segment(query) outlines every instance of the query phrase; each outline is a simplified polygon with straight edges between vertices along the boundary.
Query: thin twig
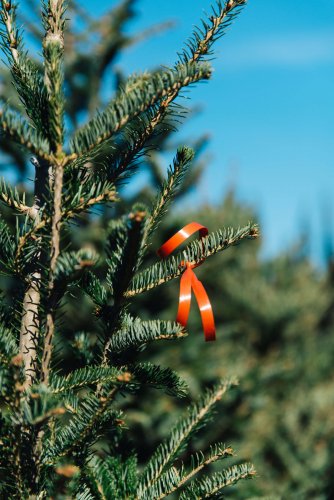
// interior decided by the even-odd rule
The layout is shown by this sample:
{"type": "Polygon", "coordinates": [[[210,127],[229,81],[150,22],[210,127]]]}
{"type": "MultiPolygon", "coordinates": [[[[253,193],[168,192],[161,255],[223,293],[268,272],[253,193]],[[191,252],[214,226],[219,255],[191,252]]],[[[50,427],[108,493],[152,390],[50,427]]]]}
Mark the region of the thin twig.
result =
{"type": "Polygon", "coordinates": [[[179,482],[174,484],[171,488],[160,495],[156,500],[161,500],[180,488],[193,477],[199,473],[203,468],[221,459],[229,456],[233,456],[233,451],[231,447],[228,447],[224,449],[209,457],[202,462],[198,464],[198,466],[192,469],[187,473],[181,477],[179,482]]]}
{"type": "MultiPolygon", "coordinates": [[[[245,0],[228,0],[218,16],[214,17],[213,15],[211,18],[212,28],[207,31],[202,39],[197,38],[197,46],[193,53],[192,57],[187,61],[194,63],[207,54],[210,44],[219,28],[231,11],[237,7],[245,3],[245,0]]],[[[144,144],[156,127],[162,120],[165,116],[168,108],[178,95],[180,91],[180,88],[174,88],[170,92],[162,101],[159,108],[146,128],[144,144]]]]}

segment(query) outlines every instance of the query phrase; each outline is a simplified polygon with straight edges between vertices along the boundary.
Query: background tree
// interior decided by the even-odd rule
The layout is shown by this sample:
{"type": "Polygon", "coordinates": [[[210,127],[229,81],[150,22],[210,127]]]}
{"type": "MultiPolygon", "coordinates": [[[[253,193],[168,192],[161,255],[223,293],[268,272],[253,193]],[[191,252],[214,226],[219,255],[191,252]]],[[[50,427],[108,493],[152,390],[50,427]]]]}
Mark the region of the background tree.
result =
{"type": "MultiPolygon", "coordinates": [[[[232,435],[232,443],[237,442],[238,456],[251,458],[260,474],[256,481],[250,483],[247,491],[238,490],[234,493],[237,498],[249,498],[249,495],[279,498],[330,498],[333,490],[331,468],[334,440],[334,429],[329,415],[333,406],[333,388],[332,363],[334,346],[333,307],[333,285],[330,260],[324,270],[315,269],[308,259],[304,244],[297,244],[279,256],[266,261],[260,256],[260,245],[256,244],[250,247],[239,247],[225,253],[218,266],[211,259],[197,274],[203,273],[208,292],[212,298],[218,326],[217,337],[225,339],[212,350],[202,343],[200,319],[193,313],[188,328],[191,334],[182,344],[168,345],[162,352],[150,346],[150,358],[159,364],[168,361],[173,368],[180,366],[194,395],[211,382],[213,373],[223,377],[235,373],[242,382],[229,401],[218,425],[210,427],[210,439],[226,440],[232,435]]],[[[130,416],[136,426],[131,426],[134,437],[147,435],[147,425],[156,429],[150,445],[153,449],[158,435],[164,436],[166,412],[184,411],[182,402],[160,401],[155,403],[143,400],[141,412],[135,404],[130,416]]],[[[186,216],[200,220],[209,227],[213,227],[223,219],[225,223],[255,218],[253,209],[239,203],[231,190],[220,207],[202,207],[186,216]]],[[[175,290],[172,284],[144,296],[140,304],[141,314],[148,317],[154,313],[163,318],[173,313],[173,297],[175,290]]],[[[177,227],[185,212],[171,218],[165,229],[177,227]]],[[[142,460],[149,454],[151,448],[146,445],[142,460]]],[[[199,439],[196,446],[202,446],[203,440],[199,439]]]]}
{"type": "MultiPolygon", "coordinates": [[[[3,103],[0,114],[4,148],[18,170],[18,179],[24,179],[28,171],[26,152],[33,156],[31,162],[35,172],[34,183],[14,189],[6,179],[1,182],[0,199],[6,207],[0,220],[0,263],[4,274],[0,332],[1,352],[1,495],[7,498],[43,498],[67,496],[78,498],[162,498],[175,494],[180,498],[206,498],[219,495],[222,489],[254,474],[253,465],[237,464],[211,474],[200,475],[211,464],[232,455],[231,448],[220,443],[204,447],[208,452],[194,452],[187,463],[179,460],[192,438],[207,422],[218,402],[236,380],[229,378],[215,383],[198,402],[190,404],[186,415],[179,420],[142,466],[138,468],[136,451],[127,439],[126,420],[118,394],[137,394],[145,386],[157,387],[176,397],[187,395],[187,385],[173,370],[148,362],[139,352],[142,346],[155,340],[184,338],[186,333],[182,325],[166,320],[144,320],[134,316],[131,304],[138,294],[181,276],[181,256],[152,264],[145,257],[169,203],[180,188],[195,152],[186,146],[178,148],[175,158],[151,205],[119,203],[121,183],[135,171],[141,157],[167,139],[174,120],[185,112],[173,103],[183,88],[211,76],[211,67],[205,60],[211,53],[213,44],[222,34],[246,1],[234,0],[216,4],[211,15],[193,35],[174,67],[119,79],[115,95],[105,106],[99,92],[104,74],[120,49],[133,41],[123,35],[122,24],[132,16],[133,1],[126,1],[99,22],[93,21],[74,3],[74,11],[102,38],[91,60],[77,48],[77,42],[86,43],[75,31],[65,36],[65,3],[61,0],[50,0],[42,5],[43,31],[28,22],[27,26],[42,45],[42,57],[36,60],[25,50],[22,33],[17,28],[17,6],[12,2],[1,2],[2,48],[8,60],[10,76],[3,69],[4,81],[13,81],[17,97],[3,103]],[[98,221],[88,213],[96,205],[105,206],[98,221]],[[80,127],[78,116],[82,111],[88,120],[80,127]],[[68,66],[64,67],[64,53],[68,54],[68,66]],[[84,322],[84,330],[77,331],[78,323],[84,322]],[[81,227],[73,232],[75,222],[81,227]],[[111,208],[117,201],[120,208],[111,208]]],[[[202,242],[192,242],[182,251],[182,258],[194,264],[243,240],[257,237],[257,226],[250,223],[239,229],[226,229],[209,234],[202,242]]],[[[158,173],[154,155],[147,162],[156,178],[158,173]]]]}

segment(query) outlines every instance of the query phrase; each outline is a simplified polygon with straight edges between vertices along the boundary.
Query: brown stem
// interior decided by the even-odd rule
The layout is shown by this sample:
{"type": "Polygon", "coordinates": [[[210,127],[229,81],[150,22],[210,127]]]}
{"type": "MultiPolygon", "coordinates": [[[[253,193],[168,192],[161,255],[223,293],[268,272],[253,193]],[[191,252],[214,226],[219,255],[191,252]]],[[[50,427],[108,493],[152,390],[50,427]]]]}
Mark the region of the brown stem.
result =
{"type": "MultiPolygon", "coordinates": [[[[33,269],[27,280],[28,284],[24,295],[20,333],[20,353],[23,359],[26,381],[26,385],[30,386],[33,382],[35,378],[37,369],[37,349],[40,327],[39,309],[40,305],[40,289],[41,283],[40,260],[41,254],[37,251],[33,269]]],[[[48,175],[46,165],[38,163],[36,159],[34,163],[36,169],[35,180],[35,194],[34,205],[30,209],[28,213],[33,222],[33,228],[40,223],[40,210],[44,203],[48,180],[48,175]]]]}
{"type": "Polygon", "coordinates": [[[39,315],[41,274],[35,271],[30,277],[30,282],[24,296],[23,305],[23,310],[20,334],[20,354],[22,355],[24,362],[24,367],[26,378],[26,383],[28,386],[32,384],[36,373],[36,368],[37,348],[39,333],[39,315]]]}
{"type": "Polygon", "coordinates": [[[42,362],[42,381],[46,384],[48,384],[49,377],[50,363],[52,351],[52,345],[55,327],[55,311],[52,297],[54,286],[54,275],[56,264],[60,251],[60,230],[62,214],[61,210],[62,200],[63,174],[63,169],[62,165],[56,165],[54,168],[54,178],[53,182],[54,194],[54,208],[52,220],[51,245],[50,278],[49,283],[50,301],[49,310],[47,314],[46,325],[46,334],[44,344],[42,362]]]}

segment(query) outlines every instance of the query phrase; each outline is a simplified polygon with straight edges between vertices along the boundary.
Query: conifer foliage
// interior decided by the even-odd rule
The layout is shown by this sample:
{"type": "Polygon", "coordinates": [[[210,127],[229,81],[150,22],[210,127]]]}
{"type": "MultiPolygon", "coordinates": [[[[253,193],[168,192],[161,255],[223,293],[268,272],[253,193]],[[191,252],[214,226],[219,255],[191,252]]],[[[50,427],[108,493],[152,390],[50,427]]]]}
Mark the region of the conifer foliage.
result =
{"type": "MultiPolygon", "coordinates": [[[[137,466],[136,453],[126,442],[126,418],[119,395],[139,395],[144,386],[156,387],[173,397],[187,397],[187,383],[170,368],[136,360],[136,352],[148,343],[163,340],[174,342],[188,334],[177,322],[133,317],[129,310],[131,302],[139,294],[180,276],[180,257],[174,257],[148,266],[144,259],[151,240],[174,197],[181,188],[194,156],[193,150],[185,146],[178,148],[173,162],[151,206],[137,203],[119,217],[111,218],[106,228],[103,248],[96,250],[90,245],[77,249],[65,244],[64,239],[75,221],[97,205],[110,206],[120,202],[122,181],[133,173],[140,157],[146,153],[179,113],[174,103],[183,88],[211,77],[211,65],[206,59],[212,54],[212,47],[244,5],[246,0],[218,1],[213,8],[212,15],[197,28],[172,68],[132,76],[121,84],[114,98],[93,115],[87,101],[88,122],[79,128],[69,105],[65,102],[65,90],[76,99],[75,68],[65,72],[66,50],[66,6],[63,0],[42,1],[42,31],[36,26],[35,33],[42,38],[42,60],[36,60],[28,54],[17,18],[20,6],[10,1],[1,1],[1,47],[7,59],[18,100],[0,104],[1,141],[20,145],[18,169],[23,169],[22,149],[30,154],[35,173],[33,196],[23,193],[2,179],[0,183],[0,198],[3,209],[0,219],[0,267],[4,277],[0,315],[0,368],[1,402],[0,442],[0,498],[47,498],[60,496],[82,499],[159,499],[175,494],[180,498],[211,498],[220,494],[225,487],[254,475],[253,465],[235,465],[214,473],[205,472],[211,464],[231,456],[233,449],[220,443],[212,444],[207,451],[194,453],[189,464],[182,463],[182,455],[194,435],[209,421],[218,402],[236,381],[222,380],[190,406],[186,415],[178,421],[142,470],[137,466]],[[89,307],[95,320],[95,332],[76,332],[73,347],[81,354],[80,362],[67,367],[62,364],[63,357],[68,355],[69,344],[62,342],[64,301],[71,294],[79,314],[82,307],[89,307]],[[16,229],[10,222],[13,213],[16,218],[16,229]]],[[[196,263],[240,242],[257,236],[257,227],[250,223],[241,229],[224,228],[210,234],[200,242],[191,243],[182,251],[182,258],[196,263]]],[[[105,51],[95,56],[100,61],[93,78],[101,78],[113,54],[127,40],[117,36],[106,39],[105,51]]],[[[111,33],[117,34],[117,28],[131,12],[133,1],[125,0],[113,12],[111,33]]]]}

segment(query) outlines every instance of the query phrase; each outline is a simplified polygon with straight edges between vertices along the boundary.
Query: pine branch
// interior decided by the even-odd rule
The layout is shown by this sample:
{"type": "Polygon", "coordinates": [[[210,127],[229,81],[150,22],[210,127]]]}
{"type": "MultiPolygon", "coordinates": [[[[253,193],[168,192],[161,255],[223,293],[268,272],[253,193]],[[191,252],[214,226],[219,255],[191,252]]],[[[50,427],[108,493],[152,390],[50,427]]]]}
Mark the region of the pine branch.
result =
{"type": "Polygon", "coordinates": [[[71,419],[67,425],[62,425],[56,434],[54,440],[45,443],[43,447],[43,451],[41,459],[43,464],[53,464],[58,458],[66,456],[72,449],[83,445],[83,442],[91,429],[90,424],[94,419],[100,408],[100,401],[96,398],[88,395],[81,403],[77,412],[71,419]]]}
{"type": "Polygon", "coordinates": [[[29,213],[30,207],[26,205],[25,198],[25,193],[22,194],[22,199],[16,188],[13,188],[7,184],[3,178],[0,178],[0,199],[3,203],[9,207],[14,209],[19,212],[25,214],[29,213]]]}
{"type": "Polygon", "coordinates": [[[175,491],[183,487],[186,482],[199,473],[202,469],[219,460],[233,456],[233,450],[220,443],[211,446],[207,457],[201,451],[191,455],[191,469],[187,471],[183,465],[179,469],[174,466],[161,475],[158,481],[150,488],[145,492],[144,496],[140,497],[140,500],[149,500],[153,498],[157,500],[161,500],[175,491]]]}
{"type": "MultiPolygon", "coordinates": [[[[186,471],[183,476],[181,481],[177,485],[177,490],[181,487],[188,481],[193,477],[199,473],[202,469],[213,463],[226,458],[233,456],[233,451],[231,447],[227,447],[222,443],[217,443],[210,446],[209,452],[206,457],[202,452],[198,452],[190,456],[191,466],[190,470],[186,471]]],[[[165,494],[169,494],[173,491],[169,491],[165,494]]]]}
{"type": "MultiPolygon", "coordinates": [[[[82,188],[77,188],[80,190],[71,199],[68,192],[64,201],[66,205],[61,215],[61,222],[67,221],[83,211],[87,210],[95,204],[112,201],[117,201],[116,194],[111,184],[109,183],[102,183],[92,186],[90,194],[95,193],[96,197],[90,198],[88,192],[82,193],[82,188]],[[77,195],[81,193],[84,195],[79,197],[79,200],[77,195]]],[[[25,224],[19,236],[19,242],[16,250],[15,263],[16,268],[20,269],[20,262],[24,261],[22,255],[28,244],[35,241],[39,238],[38,233],[39,233],[52,222],[52,218],[41,212],[40,217],[32,227],[25,224]]],[[[36,205],[32,207],[27,207],[27,215],[34,214],[36,211],[36,205]]]]}
{"type": "Polygon", "coordinates": [[[59,158],[63,156],[62,152],[64,137],[64,97],[62,89],[63,81],[63,65],[64,37],[63,33],[65,25],[65,5],[64,0],[49,0],[43,4],[42,17],[45,31],[45,35],[43,41],[43,50],[45,74],[45,80],[48,96],[48,106],[49,136],[52,149],[59,158]]]}
{"type": "Polygon", "coordinates": [[[134,277],[128,289],[125,294],[126,297],[131,297],[167,282],[181,275],[183,271],[182,261],[188,262],[194,265],[211,256],[232,246],[237,244],[246,239],[259,237],[258,226],[250,222],[248,226],[235,230],[232,228],[227,228],[211,233],[204,238],[192,242],[176,257],[172,256],[165,260],[154,264],[134,277]]]}
{"type": "Polygon", "coordinates": [[[73,283],[78,283],[88,269],[94,267],[100,258],[97,253],[88,248],[83,248],[78,251],[64,252],[58,257],[55,270],[53,276],[53,285],[48,298],[50,310],[55,311],[65,293],[66,293],[69,284],[73,283]]]}
{"type": "Polygon", "coordinates": [[[50,390],[41,385],[39,386],[34,386],[26,391],[25,397],[22,401],[21,405],[24,419],[25,422],[32,426],[36,426],[36,430],[40,429],[41,425],[47,422],[54,417],[60,416],[66,413],[66,409],[64,403],[60,398],[55,396],[50,390]]]}
{"type": "Polygon", "coordinates": [[[240,465],[236,465],[223,471],[215,473],[202,479],[195,481],[188,486],[180,496],[180,500],[200,500],[206,498],[211,498],[221,492],[224,488],[232,485],[243,479],[250,479],[255,477],[256,473],[253,464],[242,464],[240,465]]]}
{"type": "Polygon", "coordinates": [[[153,486],[167,469],[172,466],[174,462],[184,450],[192,436],[201,428],[205,425],[212,415],[215,405],[219,401],[229,388],[235,385],[237,381],[231,380],[223,381],[212,390],[208,391],[200,402],[192,405],[189,409],[187,417],[180,420],[173,428],[169,436],[164,442],[160,444],[147,465],[140,479],[139,486],[137,492],[139,498],[145,498],[146,491],[153,486]]]}
{"type": "MultiPolygon", "coordinates": [[[[51,220],[42,216],[44,215],[42,211],[38,212],[42,219],[34,220],[34,224],[28,223],[31,219],[30,214],[36,214],[36,205],[34,204],[30,209],[22,226],[17,228],[17,238],[18,242],[15,255],[15,268],[19,274],[23,277],[23,273],[26,269],[27,260],[26,255],[32,255],[36,246],[41,240],[41,235],[39,234],[47,225],[51,220]]],[[[29,262],[30,263],[32,259],[30,257],[29,262]]]]}
{"type": "Polygon", "coordinates": [[[78,155],[92,150],[102,142],[108,139],[130,121],[138,115],[151,107],[165,96],[173,92],[177,92],[182,88],[202,79],[208,79],[211,75],[211,68],[206,64],[189,64],[183,65],[179,64],[174,70],[167,70],[163,72],[158,72],[154,74],[148,79],[146,75],[141,80],[141,84],[132,85],[130,90],[126,91],[121,91],[114,101],[111,102],[104,112],[100,113],[80,130],[76,133],[71,142],[71,150],[78,155]]]}
{"type": "Polygon", "coordinates": [[[194,152],[191,148],[183,147],[177,150],[177,154],[173,161],[173,165],[168,170],[167,178],[162,185],[159,194],[153,203],[150,216],[146,228],[146,238],[148,239],[155,230],[166,213],[169,205],[173,197],[175,196],[194,157],[194,152]]]}
{"type": "Polygon", "coordinates": [[[21,45],[21,40],[18,31],[16,27],[16,19],[15,17],[16,5],[11,2],[6,2],[1,0],[2,9],[1,10],[1,20],[5,27],[7,36],[3,33],[2,32],[3,49],[9,53],[11,57],[13,62],[17,65],[19,65],[19,55],[18,46],[21,45]]]}
{"type": "Polygon", "coordinates": [[[160,368],[149,363],[143,363],[130,368],[130,372],[124,372],[115,376],[117,370],[103,367],[99,367],[77,370],[75,374],[71,374],[67,377],[61,377],[53,375],[50,381],[54,388],[55,393],[77,389],[95,382],[98,376],[102,376],[102,386],[104,377],[107,384],[103,389],[101,397],[87,396],[79,406],[78,411],[67,425],[63,425],[55,434],[54,440],[44,444],[42,460],[43,464],[50,464],[76,450],[77,456],[85,453],[84,449],[97,439],[101,432],[104,425],[111,419],[115,419],[119,415],[110,409],[110,404],[115,395],[117,388],[116,383],[122,388],[136,389],[145,383],[157,387],[166,387],[168,392],[174,395],[180,396],[184,395],[185,384],[172,370],[160,368]],[[114,387],[109,388],[110,379],[114,387]]]}
{"type": "MultiPolygon", "coordinates": [[[[16,5],[2,1],[1,18],[6,30],[2,35],[3,47],[8,57],[17,90],[25,106],[27,112],[37,128],[43,132],[45,137],[49,137],[48,125],[45,121],[46,111],[48,107],[47,91],[36,68],[23,51],[23,44],[15,23],[15,15],[16,5]]],[[[31,273],[29,285],[24,297],[20,343],[21,351],[25,360],[25,370],[27,377],[27,382],[31,383],[36,370],[35,364],[36,360],[36,348],[39,325],[38,324],[38,312],[40,300],[39,290],[41,277],[40,271],[31,273]]],[[[42,186],[38,181],[36,173],[35,211],[28,213],[38,225],[38,213],[44,199],[46,184],[44,175],[42,186]]],[[[20,131],[25,132],[24,141],[30,143],[26,125],[21,125],[20,131]]],[[[40,154],[37,146],[37,153],[40,154]]]]}
{"type": "Polygon", "coordinates": [[[143,385],[166,390],[167,394],[180,398],[184,397],[188,392],[188,388],[186,384],[174,371],[169,368],[163,368],[148,362],[118,368],[102,366],[89,366],[75,370],[67,375],[63,376],[52,374],[50,378],[50,388],[53,394],[68,393],[78,390],[84,387],[92,386],[98,384],[102,387],[104,391],[117,387],[121,389],[133,392],[139,390],[143,385]]]}
{"type": "Polygon", "coordinates": [[[75,370],[64,376],[51,374],[50,381],[50,388],[54,394],[55,394],[77,390],[89,386],[94,385],[100,382],[102,384],[108,382],[108,383],[112,382],[117,384],[118,378],[122,373],[122,369],[112,367],[94,366],[89,366],[75,370]]]}
{"type": "Polygon", "coordinates": [[[62,424],[60,428],[56,430],[54,439],[44,443],[41,460],[45,465],[55,463],[59,458],[67,456],[70,452],[75,452],[78,457],[85,456],[87,449],[101,434],[104,425],[113,420],[117,427],[120,413],[110,409],[110,404],[116,392],[116,387],[105,397],[98,398],[91,395],[85,397],[80,404],[77,412],[71,419],[67,425],[62,424]]]}
{"type": "MultiPolygon", "coordinates": [[[[14,332],[7,328],[5,328],[0,322],[0,385],[1,389],[0,394],[0,400],[1,404],[6,399],[10,406],[12,404],[11,397],[13,393],[13,386],[15,382],[13,375],[13,367],[17,364],[20,366],[22,359],[19,355],[19,350],[14,332]]],[[[1,426],[1,418],[0,420],[0,428],[1,426]]]]}
{"type": "Polygon", "coordinates": [[[22,37],[16,25],[16,11],[17,5],[12,1],[1,0],[0,20],[3,25],[4,29],[0,34],[2,42],[2,48],[9,62],[16,89],[28,115],[38,131],[42,134],[45,139],[48,139],[48,123],[46,118],[47,102],[47,91],[38,68],[33,61],[29,59],[24,48],[22,37]]]}
{"type": "MultiPolygon", "coordinates": [[[[182,67],[182,64],[193,64],[202,59],[205,54],[209,55],[209,50],[216,39],[222,35],[229,24],[235,16],[237,9],[245,4],[247,0],[227,0],[224,8],[220,1],[217,2],[216,9],[214,9],[215,15],[210,18],[212,24],[211,28],[205,21],[204,24],[206,28],[204,32],[200,30],[196,31],[193,36],[193,42],[190,42],[190,52],[185,52],[180,55],[180,61],[176,64],[175,68],[182,67]]],[[[142,114],[141,119],[144,125],[140,133],[140,137],[138,137],[133,141],[134,145],[130,154],[122,164],[121,162],[122,172],[126,170],[127,164],[131,162],[138,154],[167,115],[169,109],[179,93],[181,88],[171,89],[161,101],[156,106],[142,114]]],[[[130,126],[129,133],[130,138],[134,133],[130,126]]]]}
{"type": "Polygon", "coordinates": [[[145,209],[142,205],[137,204],[127,217],[123,217],[122,220],[114,221],[110,224],[106,250],[108,257],[107,262],[108,266],[107,281],[110,295],[112,295],[114,303],[112,307],[103,307],[98,311],[105,322],[106,332],[110,337],[106,341],[103,352],[103,358],[102,362],[105,366],[108,361],[109,346],[113,334],[119,330],[126,303],[124,293],[139,265],[141,248],[147,213],[145,209]]]}
{"type": "MultiPolygon", "coordinates": [[[[16,496],[23,497],[24,493],[24,486],[23,482],[24,472],[24,462],[22,455],[22,447],[24,440],[20,423],[21,417],[21,409],[22,375],[22,358],[19,354],[10,359],[10,374],[9,387],[5,385],[2,391],[1,396],[5,398],[7,404],[4,411],[1,412],[0,419],[1,451],[1,465],[6,463],[3,459],[8,459],[7,467],[3,471],[8,481],[4,489],[8,486],[8,491],[16,496]]],[[[4,348],[5,353],[7,348],[4,348]]]]}
{"type": "Polygon", "coordinates": [[[153,341],[160,340],[173,340],[187,336],[187,333],[183,326],[176,322],[158,320],[152,321],[142,321],[138,318],[134,319],[127,314],[123,321],[121,329],[118,332],[111,336],[109,346],[110,351],[120,352],[131,348],[135,348],[153,341]]]}
{"type": "Polygon", "coordinates": [[[182,470],[180,471],[177,467],[172,466],[166,471],[165,471],[157,481],[145,490],[137,494],[136,500],[149,500],[153,499],[157,500],[166,497],[165,492],[171,490],[169,491],[173,491],[177,488],[177,484],[181,481],[182,475],[182,470]]]}
{"type": "Polygon", "coordinates": [[[114,184],[108,181],[97,180],[92,176],[87,177],[87,172],[83,169],[79,169],[74,175],[70,175],[65,179],[64,186],[65,187],[63,196],[62,211],[62,220],[68,220],[76,215],[88,210],[95,205],[105,203],[113,202],[118,200],[116,190],[114,184]]]}
{"type": "Polygon", "coordinates": [[[106,179],[119,185],[131,176],[136,170],[139,160],[148,152],[148,148],[144,148],[147,140],[147,131],[150,124],[150,118],[154,115],[153,108],[148,111],[140,115],[131,121],[130,123],[123,127],[119,135],[111,145],[111,152],[104,161],[100,161],[97,169],[98,175],[106,179]]]}
{"type": "Polygon", "coordinates": [[[0,352],[3,357],[2,359],[7,359],[8,363],[12,358],[18,354],[18,348],[15,336],[11,330],[7,328],[0,324],[0,352]]]}
{"type": "Polygon", "coordinates": [[[95,456],[89,462],[89,479],[94,483],[93,485],[96,490],[98,495],[100,495],[102,499],[134,499],[136,489],[137,477],[137,460],[133,456],[123,460],[119,457],[108,456],[103,458],[95,456]]]}
{"type": "Polygon", "coordinates": [[[92,272],[88,271],[84,275],[81,280],[81,285],[84,291],[97,306],[101,309],[107,305],[108,300],[110,297],[110,293],[106,288],[100,281],[92,272]]]}
{"type": "Polygon", "coordinates": [[[7,105],[3,103],[2,107],[0,110],[0,129],[3,135],[8,138],[23,146],[33,154],[42,159],[49,159],[49,145],[42,135],[41,135],[19,114],[9,109],[7,105]]]}
{"type": "MultiPolygon", "coordinates": [[[[224,33],[224,30],[234,17],[233,10],[245,4],[247,0],[227,0],[224,7],[223,6],[220,0],[219,0],[214,11],[215,15],[210,18],[212,24],[211,28],[206,22],[203,22],[204,26],[204,31],[198,29],[193,36],[193,40],[188,41],[189,52],[184,51],[180,56],[181,63],[195,63],[200,60],[209,53],[209,50],[217,38],[224,33]]],[[[147,133],[148,137],[165,116],[168,108],[178,95],[179,90],[170,92],[161,103],[159,108],[150,123],[147,133]]]]}
{"type": "Polygon", "coordinates": [[[160,367],[149,362],[144,363],[139,363],[133,366],[129,365],[128,368],[133,377],[131,380],[131,385],[133,385],[135,389],[143,385],[165,390],[167,394],[178,398],[182,398],[187,396],[189,392],[188,386],[186,382],[178,376],[176,372],[169,368],[160,367]]]}
{"type": "Polygon", "coordinates": [[[79,279],[83,271],[88,268],[93,267],[98,262],[99,258],[98,254],[94,251],[88,248],[83,248],[78,251],[64,252],[59,256],[54,273],[54,288],[64,287],[66,283],[79,279]]]}
{"type": "Polygon", "coordinates": [[[92,494],[88,485],[82,481],[81,480],[79,487],[79,488],[76,492],[76,500],[96,500],[96,495],[94,495],[92,494]]]}
{"type": "Polygon", "coordinates": [[[129,285],[131,278],[138,268],[138,260],[141,248],[141,242],[146,220],[147,213],[142,206],[136,205],[128,215],[121,220],[111,222],[109,231],[106,251],[108,255],[107,263],[108,267],[107,282],[114,297],[117,302],[124,301],[124,292],[129,285]]]}
{"type": "Polygon", "coordinates": [[[185,63],[191,61],[198,61],[208,56],[212,55],[210,51],[214,42],[224,35],[227,29],[239,13],[241,9],[247,2],[247,0],[226,0],[223,4],[222,0],[218,0],[212,9],[213,15],[207,20],[202,20],[202,28],[196,28],[192,36],[187,43],[187,48],[179,55],[181,60],[185,63]]]}
{"type": "Polygon", "coordinates": [[[10,231],[9,227],[0,215],[0,265],[6,273],[12,274],[15,273],[15,260],[16,246],[14,238],[10,231]]]}

